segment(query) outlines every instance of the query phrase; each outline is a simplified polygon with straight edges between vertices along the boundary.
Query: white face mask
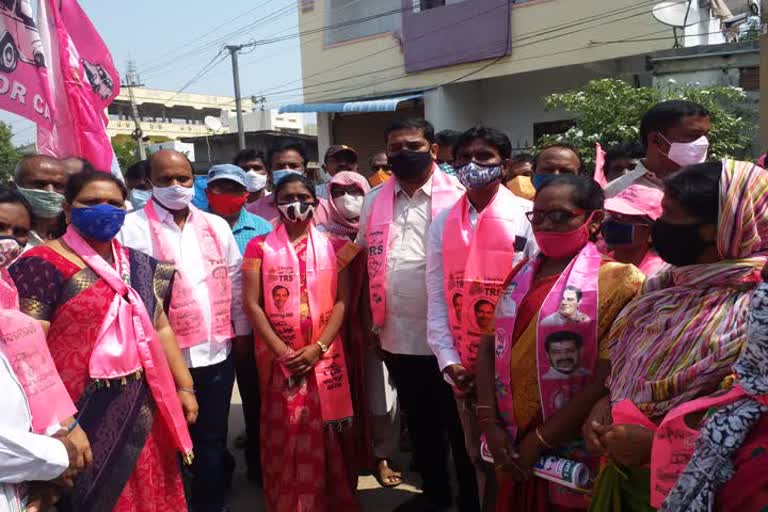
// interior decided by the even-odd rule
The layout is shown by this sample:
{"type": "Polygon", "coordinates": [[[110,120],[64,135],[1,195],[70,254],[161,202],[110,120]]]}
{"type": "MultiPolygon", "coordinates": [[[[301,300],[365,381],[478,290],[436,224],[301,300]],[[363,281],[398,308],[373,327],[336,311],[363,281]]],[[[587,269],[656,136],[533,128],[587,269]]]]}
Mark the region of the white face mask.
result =
{"type": "Polygon", "coordinates": [[[662,134],[662,138],[670,144],[670,148],[667,154],[668,159],[683,167],[702,163],[706,160],[709,144],[707,137],[703,136],[693,142],[687,143],[669,142],[662,134]]]}
{"type": "Polygon", "coordinates": [[[248,183],[247,190],[249,193],[258,192],[262,190],[266,187],[268,179],[266,174],[262,174],[255,171],[247,171],[248,183]]]}
{"type": "Polygon", "coordinates": [[[289,222],[296,223],[304,221],[312,216],[314,212],[314,203],[305,203],[296,201],[288,204],[278,204],[277,207],[282,214],[283,218],[289,222]]]}
{"type": "Polygon", "coordinates": [[[345,193],[344,195],[334,198],[333,200],[340,214],[347,220],[351,220],[359,218],[362,208],[364,200],[364,196],[356,196],[345,193]]]}
{"type": "Polygon", "coordinates": [[[195,195],[194,187],[186,187],[179,185],[174,185],[167,187],[160,187],[154,186],[152,192],[153,197],[156,198],[161,205],[171,210],[181,210],[187,207],[192,201],[195,195]]]}

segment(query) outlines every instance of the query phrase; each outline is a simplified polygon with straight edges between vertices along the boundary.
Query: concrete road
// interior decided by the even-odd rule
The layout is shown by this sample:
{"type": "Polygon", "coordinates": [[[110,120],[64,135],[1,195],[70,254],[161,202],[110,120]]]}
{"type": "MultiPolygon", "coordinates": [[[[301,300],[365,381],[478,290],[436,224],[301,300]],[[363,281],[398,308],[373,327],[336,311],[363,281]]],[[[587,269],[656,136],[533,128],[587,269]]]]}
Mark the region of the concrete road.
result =
{"type": "MultiPolygon", "coordinates": [[[[260,512],[264,510],[263,499],[259,488],[248,481],[245,472],[245,464],[242,451],[234,447],[234,439],[244,430],[244,426],[240,396],[235,386],[230,414],[229,431],[230,440],[229,444],[231,452],[235,455],[237,463],[230,502],[231,512],[260,512]]],[[[396,506],[418,492],[418,476],[412,473],[406,473],[404,483],[396,489],[382,489],[371,475],[359,478],[358,493],[364,510],[374,512],[384,512],[393,510],[396,506]]],[[[400,462],[401,467],[407,467],[408,458],[404,457],[400,462]]]]}

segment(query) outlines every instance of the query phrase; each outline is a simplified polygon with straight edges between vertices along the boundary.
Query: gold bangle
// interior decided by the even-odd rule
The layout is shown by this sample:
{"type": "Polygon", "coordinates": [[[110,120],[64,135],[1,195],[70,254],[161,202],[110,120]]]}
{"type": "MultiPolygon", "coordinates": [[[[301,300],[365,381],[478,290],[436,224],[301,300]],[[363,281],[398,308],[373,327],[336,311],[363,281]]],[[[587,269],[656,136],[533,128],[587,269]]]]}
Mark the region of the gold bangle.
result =
{"type": "Polygon", "coordinates": [[[535,428],[535,434],[540,442],[545,448],[550,449],[550,450],[555,448],[554,447],[546,441],[539,431],[539,427],[535,428]]]}

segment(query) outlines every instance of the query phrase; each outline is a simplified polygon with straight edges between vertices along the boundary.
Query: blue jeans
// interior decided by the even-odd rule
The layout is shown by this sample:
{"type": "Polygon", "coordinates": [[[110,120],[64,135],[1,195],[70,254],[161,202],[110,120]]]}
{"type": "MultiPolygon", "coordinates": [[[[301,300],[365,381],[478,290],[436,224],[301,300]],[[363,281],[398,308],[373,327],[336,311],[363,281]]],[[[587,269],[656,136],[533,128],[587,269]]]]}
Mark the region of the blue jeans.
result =
{"type": "Polygon", "coordinates": [[[234,381],[234,368],[233,355],[231,354],[224,362],[210,366],[190,369],[194,382],[199,410],[197,421],[190,429],[195,456],[191,469],[192,480],[191,485],[191,510],[195,512],[220,512],[226,504],[229,485],[231,480],[232,464],[227,449],[228,425],[230,404],[234,381]]]}

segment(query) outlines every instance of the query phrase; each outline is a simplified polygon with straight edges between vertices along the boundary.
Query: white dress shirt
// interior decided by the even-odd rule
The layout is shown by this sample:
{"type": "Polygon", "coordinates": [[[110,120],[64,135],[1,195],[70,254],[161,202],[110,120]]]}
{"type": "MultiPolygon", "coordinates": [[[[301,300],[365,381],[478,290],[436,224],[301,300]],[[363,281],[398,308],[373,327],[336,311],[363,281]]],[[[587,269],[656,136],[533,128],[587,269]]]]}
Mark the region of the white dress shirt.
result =
{"type": "MultiPolygon", "coordinates": [[[[429,239],[426,278],[428,293],[428,322],[427,341],[438,362],[441,371],[453,364],[461,363],[450,326],[448,305],[445,297],[444,284],[443,238],[447,219],[450,213],[450,209],[440,213],[433,222],[429,232],[429,239]]],[[[515,210],[517,221],[514,227],[516,236],[527,240],[526,249],[535,244],[531,223],[525,218],[525,213],[532,210],[532,202],[513,195],[509,204],[504,206],[515,210]]],[[[469,201],[469,218],[472,229],[475,231],[479,214],[469,201]]]]}
{"type": "MultiPolygon", "coordinates": [[[[198,302],[204,305],[210,303],[206,282],[207,265],[200,250],[195,228],[188,221],[181,230],[175,222],[172,214],[155,202],[155,208],[164,233],[171,246],[177,267],[181,268],[194,286],[198,302]]],[[[229,275],[231,282],[231,316],[236,335],[247,335],[252,331],[243,309],[241,273],[242,257],[229,225],[223,218],[201,211],[211,225],[227,259],[229,275]]],[[[123,227],[118,236],[118,241],[129,248],[145,253],[156,258],[161,259],[153,246],[152,238],[146,213],[143,208],[128,214],[123,227]]],[[[213,342],[209,341],[181,350],[189,368],[204,367],[220,363],[227,358],[231,350],[231,340],[224,343],[213,342]]],[[[203,307],[203,319],[210,334],[211,314],[210,307],[203,307]]]]}
{"type": "Polygon", "coordinates": [[[614,197],[633,184],[637,184],[656,189],[664,189],[661,180],[656,177],[656,175],[645,167],[641,160],[636,163],[635,169],[609,182],[604,188],[606,198],[614,197]]]}
{"type": "MultiPolygon", "coordinates": [[[[384,324],[379,334],[382,348],[389,353],[413,355],[433,355],[427,343],[427,291],[425,278],[426,270],[428,233],[432,218],[431,210],[432,178],[410,196],[395,182],[395,199],[387,258],[386,291],[386,315],[384,324]]],[[[367,194],[360,217],[357,244],[367,248],[366,232],[372,204],[382,190],[380,185],[367,194]]]]}
{"type": "Polygon", "coordinates": [[[22,510],[19,484],[28,481],[46,481],[54,479],[61,475],[69,466],[69,457],[66,449],[61,442],[48,436],[31,433],[32,419],[28,403],[22,387],[4,354],[0,351],[0,403],[3,413],[0,417],[0,512],[14,512],[22,510]]]}

